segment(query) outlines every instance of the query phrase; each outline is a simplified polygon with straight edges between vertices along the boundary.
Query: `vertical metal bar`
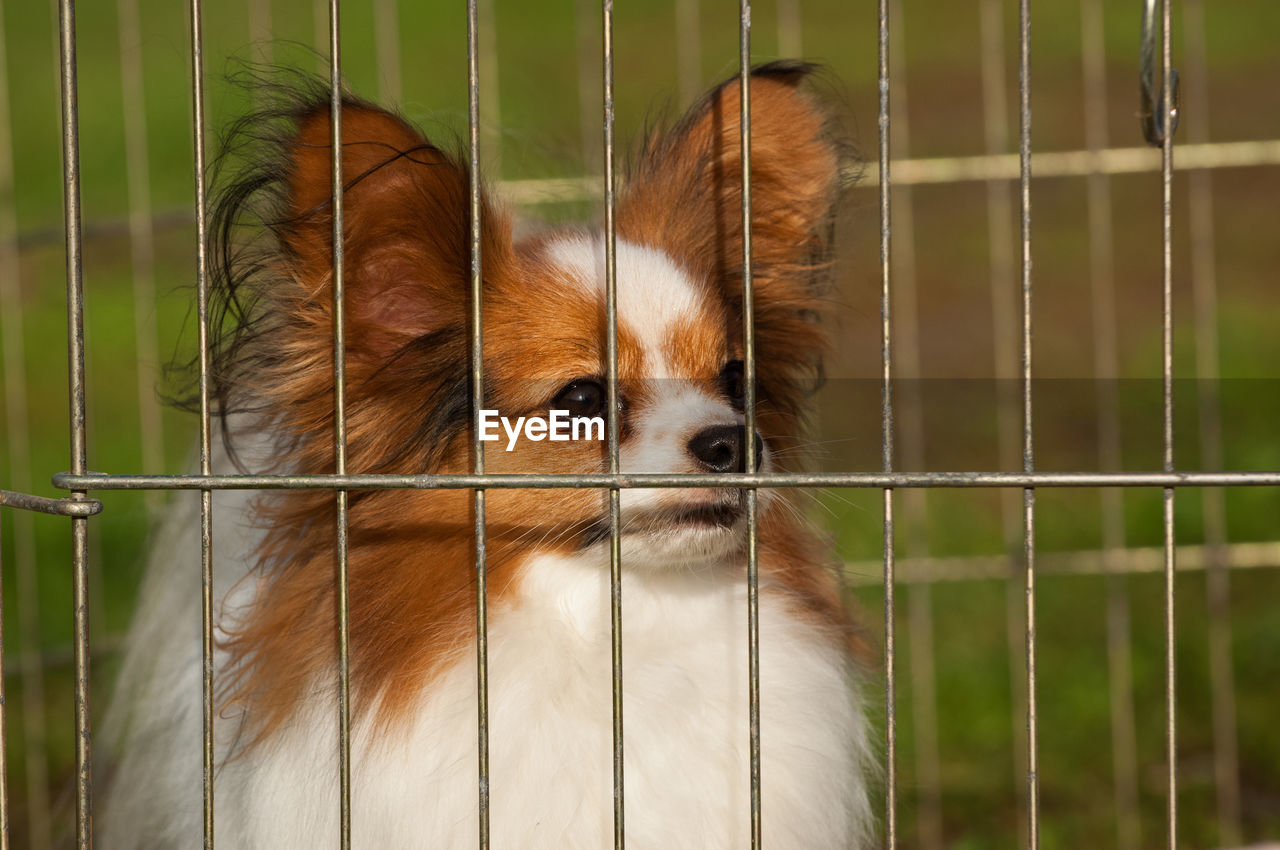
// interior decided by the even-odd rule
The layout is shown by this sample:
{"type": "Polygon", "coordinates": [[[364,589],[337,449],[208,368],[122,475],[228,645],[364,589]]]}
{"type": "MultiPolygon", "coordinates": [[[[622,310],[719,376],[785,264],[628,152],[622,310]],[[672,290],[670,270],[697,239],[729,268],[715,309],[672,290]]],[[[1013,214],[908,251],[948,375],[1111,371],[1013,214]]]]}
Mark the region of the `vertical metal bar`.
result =
{"type": "MultiPolygon", "coordinates": [[[[192,92],[192,118],[194,149],[194,183],[197,232],[196,259],[200,417],[200,466],[203,476],[211,473],[211,439],[206,207],[203,48],[202,8],[200,0],[190,0],[192,92]]],[[[209,850],[214,846],[214,741],[212,541],[212,491],[205,489],[201,493],[202,649],[203,815],[203,846],[209,850]]]]}
{"type": "MultiPolygon", "coordinates": [[[[345,250],[342,127],[341,57],[339,0],[328,0],[330,74],[332,230],[334,399],[335,422],[334,445],[335,472],[341,475],[347,472],[346,394],[345,389],[345,250]]],[[[351,842],[351,764],[348,557],[348,493],[344,489],[335,492],[336,507],[338,651],[338,702],[340,821],[339,847],[348,850],[351,842]]]]}
{"type": "MultiPolygon", "coordinates": [[[[893,466],[893,438],[890,257],[891,245],[890,142],[889,10],[887,0],[879,0],[878,11],[879,151],[880,255],[881,274],[882,444],[882,470],[889,473],[893,466]]],[[[883,528],[884,612],[885,643],[884,648],[886,725],[885,782],[885,839],[888,850],[897,847],[896,698],[894,591],[895,563],[894,559],[893,490],[886,487],[883,491],[883,528]]]]}
{"type": "MultiPolygon", "coordinates": [[[[479,422],[479,412],[484,406],[483,332],[482,317],[482,214],[480,172],[480,90],[477,0],[468,0],[467,7],[470,245],[470,360],[473,422],[479,422]]],[[[490,815],[487,620],[487,551],[485,490],[476,488],[473,493],[474,535],[475,547],[477,648],[478,844],[480,850],[488,850],[490,839],[490,815]]],[[[484,445],[477,435],[473,442],[473,472],[483,475],[485,462],[484,445]]]]}
{"type": "Polygon", "coordinates": [[[693,101],[697,96],[702,84],[702,46],[700,20],[700,0],[675,0],[677,65],[680,97],[682,102],[687,104],[693,101]]]}
{"type": "MultiPolygon", "coordinates": [[[[894,349],[898,388],[894,427],[900,428],[905,438],[900,444],[905,469],[924,469],[924,434],[920,352],[913,195],[911,185],[892,186],[894,202],[892,225],[893,298],[896,302],[897,343],[894,349]]],[[[911,673],[912,721],[917,778],[917,825],[919,846],[925,850],[942,850],[942,833],[940,771],[937,734],[936,678],[931,585],[925,582],[908,587],[909,668],[911,673]]],[[[909,157],[909,115],[905,61],[905,30],[902,0],[891,0],[889,7],[889,76],[893,81],[890,103],[894,117],[889,149],[892,160],[909,157]]],[[[907,528],[907,552],[912,557],[927,557],[929,548],[925,526],[927,519],[927,489],[910,487],[902,496],[907,528]]]]}
{"type": "MultiPolygon", "coordinates": [[[[751,116],[750,91],[751,13],[750,0],[740,0],[739,35],[741,190],[743,285],[743,334],[744,356],[745,469],[748,474],[755,473],[755,429],[756,375],[751,217],[752,210],[751,161],[751,116]]],[[[747,510],[748,645],[751,842],[752,850],[759,850],[762,843],[759,647],[758,504],[758,492],[753,488],[746,490],[747,510]]]]}
{"type": "MultiPolygon", "coordinates": [[[[1169,472],[1174,471],[1172,245],[1173,121],[1173,94],[1171,52],[1171,3],[1162,0],[1162,50],[1163,80],[1161,109],[1164,129],[1162,140],[1163,344],[1162,356],[1163,378],[1163,470],[1169,472]]],[[[1163,506],[1165,589],[1166,697],[1167,726],[1166,731],[1168,800],[1167,817],[1168,847],[1173,850],[1177,848],[1177,754],[1175,584],[1175,488],[1165,488],[1163,506]]]]}
{"type": "MultiPolygon", "coordinates": [[[[72,473],[83,473],[87,468],[82,249],[74,0],[59,0],[59,37],[62,125],[64,213],[65,218],[69,380],[70,460],[72,473]]],[[[76,841],[78,850],[88,850],[92,842],[91,800],[92,777],[89,703],[90,699],[88,597],[88,518],[72,518],[75,697],[76,804],[76,841]]],[[[71,498],[84,497],[85,491],[72,491],[71,498]]]]}
{"type": "Polygon", "coordinates": [[[379,97],[385,105],[398,104],[402,97],[402,69],[399,31],[398,0],[375,0],[373,7],[375,30],[375,58],[379,97]]]}
{"type": "MultiPolygon", "coordinates": [[[[102,577],[102,535],[95,535],[87,538],[86,548],[87,568],[88,574],[86,583],[88,604],[88,618],[92,623],[103,614],[105,608],[102,577]]],[[[94,408],[86,404],[86,423],[85,427],[86,439],[86,456],[94,451],[94,445],[88,435],[97,433],[94,424],[94,408]]],[[[87,398],[88,385],[86,380],[85,390],[87,398]]]]}
{"type": "MultiPolygon", "coordinates": [[[[1019,29],[1020,162],[1022,294],[1022,341],[1023,467],[1026,473],[1034,472],[1034,454],[1032,404],[1032,303],[1031,186],[1030,20],[1029,0],[1020,0],[1019,29]]],[[[1028,848],[1037,850],[1039,843],[1039,800],[1036,677],[1035,564],[1035,490],[1027,487],[1024,491],[1024,554],[1026,569],[1026,671],[1028,848]]]]}
{"type": "MultiPolygon", "coordinates": [[[[1015,252],[1013,243],[1014,219],[1010,188],[1003,180],[987,182],[988,245],[990,269],[995,373],[997,393],[997,443],[1001,466],[1012,466],[1018,454],[1018,400],[1014,389],[1018,363],[1017,299],[1013,259],[1015,252]]],[[[1002,0],[984,0],[980,5],[980,45],[985,145],[988,154],[1005,154],[1009,141],[1002,0]]],[[[1025,641],[1025,583],[1011,569],[1021,558],[1024,531],[1016,491],[1008,488],[1000,493],[1005,548],[1010,557],[1011,572],[1006,583],[1006,630],[1010,661],[1011,694],[1026,692],[1025,641]]],[[[1020,833],[1027,833],[1027,790],[1024,778],[1027,761],[1026,719],[1022,704],[1014,697],[1012,740],[1020,833]]]]}
{"type": "MultiPolygon", "coordinates": [[[[615,140],[613,9],[612,0],[602,0],[603,89],[603,139],[605,163],[605,209],[604,213],[606,296],[606,380],[607,384],[609,469],[612,474],[619,473],[620,427],[619,417],[617,324],[615,140]]],[[[625,827],[622,636],[621,599],[620,489],[614,487],[609,491],[612,702],[613,738],[614,848],[620,850],[625,844],[625,827]]]]}
{"type": "MultiPolygon", "coordinates": [[[[2,5],[0,1],[0,199],[0,280],[0,333],[3,337],[4,381],[10,486],[22,492],[31,492],[30,437],[23,316],[24,312],[19,283],[20,263],[17,248],[17,220],[14,202],[14,172],[6,38],[2,5]]],[[[35,850],[45,850],[51,843],[44,701],[44,672],[40,657],[37,555],[34,523],[30,511],[11,511],[19,634],[22,647],[18,663],[22,688],[22,733],[26,744],[25,777],[29,846],[35,850]]]]}
{"type": "MultiPolygon", "coordinates": [[[[89,706],[90,684],[89,680],[88,613],[88,538],[87,519],[72,518],[73,565],[74,569],[73,591],[75,656],[75,671],[76,783],[76,845],[79,850],[89,850],[92,846],[92,775],[89,706]]],[[[72,495],[84,495],[83,491],[74,491],[72,495]]]]}
{"type": "MultiPolygon", "coordinates": [[[[141,451],[143,468],[157,472],[163,472],[164,458],[163,430],[160,406],[148,374],[148,366],[159,362],[155,309],[156,305],[154,275],[154,241],[142,71],[140,26],[137,0],[118,0],[118,35],[120,52],[129,208],[129,230],[132,268],[141,451]]],[[[146,496],[148,507],[154,514],[164,502],[160,491],[147,491],[146,496]]]]}
{"type": "Polygon", "coordinates": [[[84,372],[83,286],[79,143],[78,138],[78,88],[74,0],[59,0],[59,45],[61,68],[64,216],[66,235],[66,262],[69,310],[68,317],[70,370],[71,461],[73,467],[85,468],[87,461],[87,449],[84,372]]]}
{"type": "MultiPolygon", "coordinates": [[[[1205,542],[1207,549],[1208,632],[1212,709],[1214,765],[1220,846],[1234,846],[1241,843],[1241,807],[1234,674],[1231,654],[1230,577],[1226,561],[1227,525],[1224,489],[1201,488],[1205,542]]],[[[1206,469],[1224,468],[1219,382],[1218,318],[1212,174],[1207,170],[1191,171],[1188,211],[1191,234],[1191,277],[1194,308],[1201,466],[1206,469]]],[[[1210,114],[1205,41],[1205,10],[1203,0],[1188,0],[1184,4],[1185,63],[1188,81],[1187,106],[1196,119],[1188,124],[1187,135],[1190,143],[1208,143],[1210,114]]]]}
{"type": "MultiPolygon", "coordinates": [[[[1123,492],[1115,487],[1100,490],[1103,552],[1107,576],[1107,642],[1111,735],[1118,850],[1135,850],[1139,846],[1140,826],[1137,798],[1138,791],[1136,733],[1133,704],[1132,657],[1127,579],[1121,572],[1120,560],[1125,541],[1123,492]]],[[[1117,386],[1119,367],[1117,326],[1115,313],[1114,250],[1110,177],[1099,170],[1089,175],[1087,184],[1090,260],[1098,415],[1099,458],[1103,469],[1120,469],[1121,459],[1117,386]]],[[[1108,147],[1108,137],[1104,25],[1102,0],[1081,0],[1082,64],[1085,93],[1084,116],[1086,147],[1095,151],[1108,147]]]]}

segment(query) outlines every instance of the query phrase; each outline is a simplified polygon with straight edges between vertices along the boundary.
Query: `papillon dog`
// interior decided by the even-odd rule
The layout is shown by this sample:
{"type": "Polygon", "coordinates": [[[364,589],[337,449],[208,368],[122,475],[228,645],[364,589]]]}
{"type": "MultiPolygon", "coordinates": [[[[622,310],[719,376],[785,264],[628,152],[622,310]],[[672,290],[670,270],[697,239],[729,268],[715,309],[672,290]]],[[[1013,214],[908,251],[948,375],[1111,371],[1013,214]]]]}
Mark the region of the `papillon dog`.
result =
{"type": "MultiPolygon", "coordinates": [[[[475,847],[479,830],[476,582],[473,495],[469,490],[374,490],[349,493],[349,613],[352,846],[363,849],[475,847]]],[[[744,848],[751,835],[746,501],[740,489],[624,489],[620,491],[625,835],[630,848],[744,848]]],[[[609,497],[602,489],[491,489],[486,493],[488,786],[491,847],[505,850],[610,847],[614,828],[609,497]]],[[[616,208],[617,337],[621,471],[728,474],[745,469],[742,198],[738,79],[711,90],[676,123],[648,132],[625,172],[616,208]]],[[[396,114],[348,96],[342,106],[348,471],[362,473],[469,473],[480,425],[469,382],[470,203],[468,166],[396,114]]],[[[336,846],[340,807],[335,495],[314,491],[214,493],[216,847],[280,850],[336,846]]],[[[229,138],[237,173],[220,184],[212,215],[213,382],[222,434],[214,471],[328,473],[335,470],[330,107],[327,90],[316,86],[238,124],[229,138]]],[[[868,798],[876,767],[863,692],[870,656],[845,606],[823,543],[785,492],[759,489],[759,683],[763,844],[773,850],[868,849],[876,829],[868,798]]],[[[606,419],[605,240],[598,228],[559,229],[515,239],[510,216],[489,191],[482,199],[484,401],[500,440],[485,443],[487,473],[582,473],[608,471],[606,444],[588,427],[574,439],[544,439],[534,420],[606,419]]],[[[820,321],[845,150],[830,115],[810,89],[811,66],[780,61],[754,69],[750,83],[758,469],[780,471],[796,455],[826,340],[820,321]]],[[[199,494],[186,494],[159,532],[108,723],[98,839],[107,850],[195,848],[202,834],[202,667],[199,494]]]]}

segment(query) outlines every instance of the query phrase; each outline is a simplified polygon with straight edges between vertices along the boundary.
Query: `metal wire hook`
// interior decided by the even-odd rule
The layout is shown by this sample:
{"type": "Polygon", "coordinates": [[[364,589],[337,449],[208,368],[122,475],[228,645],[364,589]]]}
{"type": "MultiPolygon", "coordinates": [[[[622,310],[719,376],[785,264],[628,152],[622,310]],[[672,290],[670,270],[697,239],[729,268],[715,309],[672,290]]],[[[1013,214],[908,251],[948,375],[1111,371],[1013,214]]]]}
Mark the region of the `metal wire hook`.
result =
{"type": "Polygon", "coordinates": [[[1157,38],[1156,16],[1157,0],[1144,0],[1141,30],[1140,61],[1141,117],[1144,139],[1152,146],[1161,147],[1166,137],[1176,132],[1179,120],[1179,76],[1177,70],[1171,70],[1169,78],[1163,84],[1171,86],[1170,109],[1167,120],[1163,108],[1165,91],[1162,87],[1158,101],[1155,95],[1156,42],[1157,38]],[[1170,126],[1165,128],[1166,119],[1170,126]]]}

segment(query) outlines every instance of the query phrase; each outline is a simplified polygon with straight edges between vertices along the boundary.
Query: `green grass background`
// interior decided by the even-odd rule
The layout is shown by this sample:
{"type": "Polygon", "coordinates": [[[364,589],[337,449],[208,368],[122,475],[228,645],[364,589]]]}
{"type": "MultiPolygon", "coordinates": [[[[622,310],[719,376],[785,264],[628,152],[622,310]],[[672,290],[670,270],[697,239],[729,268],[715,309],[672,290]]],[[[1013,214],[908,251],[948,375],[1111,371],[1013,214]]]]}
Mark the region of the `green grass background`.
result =
{"type": "MultiPolygon", "coordinates": [[[[129,244],[121,224],[128,212],[116,4],[80,3],[78,24],[90,469],[118,472],[183,470],[191,448],[192,418],[165,410],[164,470],[143,470],[129,244]]],[[[57,496],[47,478],[68,465],[60,142],[55,13],[47,2],[3,3],[15,179],[0,195],[16,212],[34,492],[57,496]]],[[[937,470],[1005,467],[995,436],[986,192],[980,183],[918,188],[913,192],[924,375],[932,381],[925,413],[926,465],[937,470]]],[[[1003,582],[939,584],[932,592],[945,835],[950,848],[1019,846],[1013,712],[1023,696],[1012,692],[1003,582]]],[[[1114,846],[1103,579],[1046,576],[1038,583],[1042,847],[1114,846]]],[[[1227,169],[1214,175],[1226,467],[1233,469],[1280,469],[1280,294],[1276,232],[1280,168],[1227,169]]],[[[1061,179],[1035,182],[1036,370],[1038,447],[1041,468],[1097,468],[1085,181],[1061,179]]],[[[599,151],[583,149],[574,4],[496,0],[499,116],[487,157],[506,179],[580,175],[599,151]]],[[[161,360],[190,352],[194,256],[192,146],[187,10],[183,3],[142,0],[140,56],[143,65],[152,204],[168,218],[155,237],[161,360]]],[[[1156,174],[1114,178],[1116,305],[1120,326],[1123,469],[1156,469],[1160,461],[1160,193],[1156,174]]],[[[821,466],[833,469],[879,468],[878,406],[879,323],[876,193],[867,186],[852,190],[840,231],[847,249],[837,292],[837,343],[821,419],[821,466]]],[[[906,0],[903,24],[908,108],[896,103],[894,115],[909,119],[911,156],[946,156],[984,153],[977,2],[906,0]]],[[[1280,838],[1280,570],[1258,569],[1233,574],[1231,600],[1245,839],[1280,838]]],[[[1280,6],[1268,0],[1207,4],[1210,116],[1183,115],[1183,127],[1207,119],[1213,140],[1280,139],[1280,6]]],[[[33,522],[37,545],[39,643],[50,659],[45,706],[53,800],[64,818],[73,756],[71,681],[65,658],[71,637],[70,543],[66,520],[2,516],[7,672],[22,648],[13,568],[15,523],[33,522]]],[[[1217,846],[1203,575],[1187,573],[1177,581],[1182,847],[1217,846]]],[[[466,113],[464,3],[400,1],[401,109],[439,139],[462,138],[466,113]]],[[[876,10],[874,2],[812,0],[802,5],[803,55],[829,67],[828,93],[867,160],[876,158],[876,10]]],[[[656,116],[680,109],[674,6],[667,2],[619,4],[616,13],[618,138],[629,139],[656,116]]],[[[1075,149],[1084,145],[1079,10],[1076,0],[1038,0],[1033,5],[1033,142],[1037,150],[1075,149]]],[[[1129,578],[1144,847],[1164,846],[1162,579],[1129,578]]],[[[105,493],[105,513],[91,524],[93,639],[104,647],[127,628],[150,520],[142,494],[105,493]]],[[[923,525],[933,555],[993,554],[1004,549],[999,493],[931,492],[923,525]]],[[[249,95],[224,81],[237,62],[267,52],[251,45],[246,4],[226,1],[205,9],[209,137],[249,106],[249,95]]],[[[1105,3],[1108,115],[1114,146],[1138,146],[1136,66],[1138,3],[1105,3]]],[[[1101,542],[1097,491],[1040,491],[1037,538],[1042,551],[1094,548],[1101,542]]],[[[846,560],[878,559],[882,532],[879,493],[825,493],[820,517],[846,560]]],[[[1178,375],[1195,374],[1186,176],[1175,180],[1175,358],[1178,375]]],[[[899,626],[900,844],[916,847],[910,634],[899,626]]],[[[317,68],[315,3],[274,0],[270,53],[279,61],[317,68]]],[[[373,98],[379,90],[370,4],[348,3],[343,11],[344,71],[352,90],[373,98]]],[[[705,86],[734,72],[737,53],[736,4],[701,3],[701,81],[705,86]]],[[[1276,541],[1280,499],[1274,489],[1227,491],[1230,539],[1276,541]]],[[[20,681],[8,675],[9,763],[15,846],[26,845],[25,734],[20,681]]],[[[1133,545],[1160,544],[1160,494],[1134,490],[1124,495],[1126,540],[1133,545]]],[[[1178,386],[1178,465],[1201,465],[1195,387],[1178,386]]],[[[778,55],[777,8],[761,1],[753,9],[755,59],[778,55]]],[[[1177,502],[1178,542],[1202,541],[1200,494],[1181,490],[1177,502]]],[[[1004,2],[1006,89],[1016,103],[1016,3],[1004,2]]],[[[573,202],[526,210],[535,221],[595,216],[597,206],[573,202]]],[[[112,671],[109,651],[94,666],[94,711],[104,706],[112,671]]],[[[854,591],[874,633],[882,604],[873,587],[854,591]]],[[[0,485],[12,487],[7,432],[0,437],[0,485]]],[[[145,384],[161,383],[163,362],[144,362],[145,384]]]]}

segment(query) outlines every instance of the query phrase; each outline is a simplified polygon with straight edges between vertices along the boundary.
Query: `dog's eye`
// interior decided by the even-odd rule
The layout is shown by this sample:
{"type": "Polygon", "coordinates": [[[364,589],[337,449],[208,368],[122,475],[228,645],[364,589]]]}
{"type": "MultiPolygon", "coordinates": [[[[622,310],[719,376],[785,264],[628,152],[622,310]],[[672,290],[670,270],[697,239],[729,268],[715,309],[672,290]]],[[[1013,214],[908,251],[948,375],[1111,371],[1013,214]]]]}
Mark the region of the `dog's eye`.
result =
{"type": "Polygon", "coordinates": [[[558,393],[553,402],[552,409],[567,410],[572,417],[588,417],[603,416],[606,404],[606,390],[599,381],[589,378],[582,378],[569,383],[558,393]]]}
{"type": "Polygon", "coordinates": [[[722,369],[719,380],[721,390],[730,401],[735,410],[742,412],[745,406],[745,388],[744,365],[741,360],[734,360],[727,363],[722,369]]]}

